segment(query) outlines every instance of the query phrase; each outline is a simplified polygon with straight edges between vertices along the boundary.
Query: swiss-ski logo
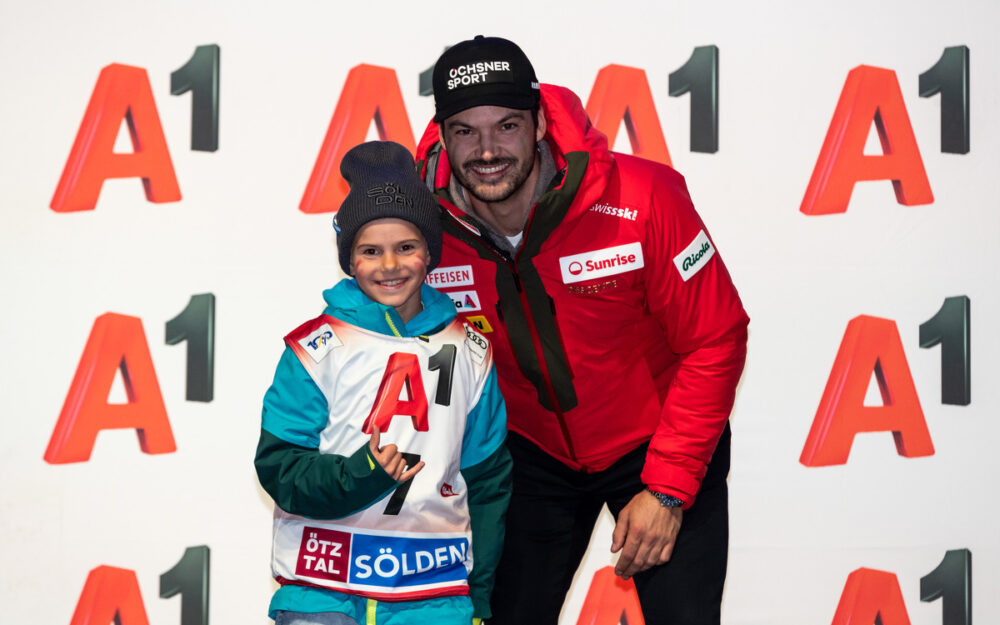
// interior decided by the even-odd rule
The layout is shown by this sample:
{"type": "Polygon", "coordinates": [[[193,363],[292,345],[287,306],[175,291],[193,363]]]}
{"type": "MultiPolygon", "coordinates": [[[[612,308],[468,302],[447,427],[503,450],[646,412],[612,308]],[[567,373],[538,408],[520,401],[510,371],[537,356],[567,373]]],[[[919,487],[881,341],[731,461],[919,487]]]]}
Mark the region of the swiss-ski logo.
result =
{"type": "Polygon", "coordinates": [[[635,221],[638,213],[637,209],[632,209],[615,207],[604,203],[599,203],[592,206],[589,210],[592,212],[596,212],[628,220],[635,221]]]}
{"type": "Polygon", "coordinates": [[[460,493],[455,492],[450,484],[446,482],[443,482],[440,488],[440,493],[442,497],[449,497],[456,496],[460,493]]]}

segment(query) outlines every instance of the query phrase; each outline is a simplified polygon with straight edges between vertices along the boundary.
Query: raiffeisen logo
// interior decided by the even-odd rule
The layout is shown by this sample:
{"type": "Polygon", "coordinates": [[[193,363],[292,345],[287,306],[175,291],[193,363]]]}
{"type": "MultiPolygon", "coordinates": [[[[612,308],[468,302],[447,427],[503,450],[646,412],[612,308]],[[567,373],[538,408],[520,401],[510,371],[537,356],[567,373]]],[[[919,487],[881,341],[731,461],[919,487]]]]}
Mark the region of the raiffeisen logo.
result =
{"type": "Polygon", "coordinates": [[[440,267],[428,273],[425,279],[425,283],[436,288],[447,288],[451,287],[472,285],[474,283],[472,265],[462,265],[460,266],[440,267]]]}
{"type": "Polygon", "coordinates": [[[642,248],[639,242],[627,244],[559,258],[563,283],[567,284],[619,274],[640,269],[644,266],[642,248]]]}

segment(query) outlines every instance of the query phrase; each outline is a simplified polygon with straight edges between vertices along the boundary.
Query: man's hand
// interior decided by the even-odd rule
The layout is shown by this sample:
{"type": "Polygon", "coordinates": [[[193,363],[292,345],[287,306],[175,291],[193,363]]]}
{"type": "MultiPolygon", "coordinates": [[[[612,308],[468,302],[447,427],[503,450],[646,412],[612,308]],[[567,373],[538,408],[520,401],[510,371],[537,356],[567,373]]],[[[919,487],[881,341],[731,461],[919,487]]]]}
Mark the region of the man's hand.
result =
{"type": "Polygon", "coordinates": [[[649,491],[643,490],[635,496],[620,512],[613,534],[612,553],[622,551],[615,568],[615,574],[627,580],[637,573],[656,565],[669,561],[681,525],[683,512],[680,507],[663,507],[649,491]]]}
{"type": "Polygon", "coordinates": [[[369,449],[372,456],[389,476],[401,483],[410,479],[424,467],[425,463],[421,460],[413,467],[407,468],[405,459],[395,444],[389,444],[383,448],[379,449],[380,431],[378,425],[373,425],[373,431],[369,443],[369,449]]]}

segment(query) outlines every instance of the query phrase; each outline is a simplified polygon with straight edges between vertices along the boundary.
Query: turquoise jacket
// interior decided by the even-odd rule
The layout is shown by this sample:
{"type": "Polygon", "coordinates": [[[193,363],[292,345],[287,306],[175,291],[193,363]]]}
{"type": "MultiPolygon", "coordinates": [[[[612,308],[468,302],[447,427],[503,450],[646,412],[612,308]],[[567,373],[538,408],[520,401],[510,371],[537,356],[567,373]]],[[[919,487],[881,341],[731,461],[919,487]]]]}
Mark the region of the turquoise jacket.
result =
{"type": "MultiPolygon", "coordinates": [[[[268,612],[273,619],[278,610],[302,612],[343,612],[361,623],[389,625],[419,621],[439,623],[469,623],[473,616],[487,619],[495,569],[502,547],[505,514],[510,495],[511,460],[505,446],[506,412],[493,369],[477,405],[468,413],[460,463],[462,476],[467,483],[474,566],[468,578],[470,595],[416,601],[386,602],[310,586],[286,585],[275,591],[268,612]]],[[[329,414],[326,398],[296,357],[287,345],[279,361],[273,382],[264,397],[260,438],[254,463],[262,487],[282,510],[305,517],[331,519],[346,517],[382,499],[398,485],[377,463],[370,465],[367,444],[348,457],[318,452],[319,433],[327,425],[329,414]]],[[[405,324],[393,308],[373,301],[362,292],[354,279],[345,279],[323,293],[327,306],[324,313],[356,326],[390,336],[417,336],[433,334],[450,324],[457,314],[452,300],[426,285],[421,286],[422,311],[405,324]]]]}

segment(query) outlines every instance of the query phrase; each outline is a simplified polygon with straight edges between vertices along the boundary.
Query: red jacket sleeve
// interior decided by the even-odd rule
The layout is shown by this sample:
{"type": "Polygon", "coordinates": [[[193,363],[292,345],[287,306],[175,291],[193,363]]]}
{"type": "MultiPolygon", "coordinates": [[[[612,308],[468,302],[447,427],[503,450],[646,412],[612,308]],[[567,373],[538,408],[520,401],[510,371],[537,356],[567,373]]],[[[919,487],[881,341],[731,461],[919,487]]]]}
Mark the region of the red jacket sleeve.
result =
{"type": "Polygon", "coordinates": [[[682,177],[672,170],[658,169],[650,201],[653,210],[644,244],[648,309],[662,327],[669,349],[678,358],[663,397],[660,420],[649,446],[641,480],[655,490],[673,495],[683,500],[686,508],[693,503],[715,448],[729,418],[746,355],[748,318],[730,276],[703,223],[695,211],[682,177]]]}

